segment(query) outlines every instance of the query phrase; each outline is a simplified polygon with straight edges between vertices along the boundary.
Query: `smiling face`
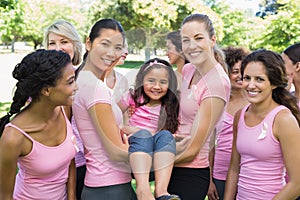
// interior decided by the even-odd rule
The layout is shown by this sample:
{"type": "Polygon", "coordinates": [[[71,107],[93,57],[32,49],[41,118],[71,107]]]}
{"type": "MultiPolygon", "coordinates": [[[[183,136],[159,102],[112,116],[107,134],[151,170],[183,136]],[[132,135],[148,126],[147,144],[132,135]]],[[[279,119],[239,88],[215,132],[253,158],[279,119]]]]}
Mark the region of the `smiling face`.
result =
{"type": "Polygon", "coordinates": [[[180,53],[176,50],[176,46],[172,43],[172,41],[168,39],[166,42],[167,51],[166,54],[169,60],[170,64],[175,64],[177,63],[179,59],[182,59],[182,57],[180,53]]]}
{"type": "Polygon", "coordinates": [[[232,88],[240,89],[244,86],[243,85],[241,74],[240,67],[241,69],[241,62],[243,61],[240,61],[236,63],[235,64],[232,68],[229,76],[232,88]]]}
{"type": "Polygon", "coordinates": [[[201,65],[204,62],[208,59],[214,57],[213,50],[213,46],[215,45],[216,39],[214,35],[210,39],[205,23],[196,21],[186,22],[182,27],[181,31],[182,41],[182,46],[183,52],[186,58],[193,64],[197,66],[201,65]]]}
{"type": "Polygon", "coordinates": [[[78,89],[78,87],[75,81],[75,71],[71,63],[70,63],[63,69],[62,76],[62,77],[56,81],[56,85],[54,87],[50,87],[49,90],[49,97],[52,102],[57,105],[62,105],[71,106],[74,100],[74,97],[75,93],[78,89]]]}
{"type": "Polygon", "coordinates": [[[268,100],[272,99],[272,90],[276,88],[275,86],[271,85],[271,84],[268,77],[266,73],[265,67],[262,62],[251,62],[249,63],[248,63],[244,71],[243,80],[243,85],[246,91],[248,102],[258,104],[270,99],[268,100]]]}
{"type": "Polygon", "coordinates": [[[143,82],[143,88],[145,93],[150,99],[149,105],[159,104],[161,102],[160,99],[164,96],[165,96],[168,90],[169,85],[168,72],[163,68],[154,68],[148,72],[149,73],[145,75],[143,82]]]}
{"type": "Polygon", "coordinates": [[[88,61],[94,70],[99,71],[96,73],[101,73],[116,63],[120,57],[123,51],[123,37],[121,33],[119,31],[110,29],[102,29],[98,37],[94,39],[95,40],[91,42],[88,38],[86,43],[86,47],[89,53],[88,54],[88,61]]]}
{"type": "Polygon", "coordinates": [[[55,50],[59,51],[60,50],[67,53],[70,56],[71,60],[73,59],[74,55],[74,45],[71,41],[71,40],[67,38],[60,35],[56,34],[52,32],[50,32],[48,38],[48,50],[55,50]]]}

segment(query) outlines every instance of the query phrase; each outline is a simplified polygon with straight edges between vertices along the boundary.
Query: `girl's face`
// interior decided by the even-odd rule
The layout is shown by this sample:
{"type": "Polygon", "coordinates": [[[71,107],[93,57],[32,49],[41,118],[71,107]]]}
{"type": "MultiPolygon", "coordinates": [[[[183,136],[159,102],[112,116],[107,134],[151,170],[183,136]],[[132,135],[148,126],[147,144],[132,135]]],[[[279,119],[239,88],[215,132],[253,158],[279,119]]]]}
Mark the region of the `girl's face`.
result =
{"type": "Polygon", "coordinates": [[[143,88],[145,93],[150,99],[149,105],[159,104],[161,102],[160,99],[164,96],[165,96],[168,90],[169,84],[168,73],[166,69],[162,68],[154,68],[148,72],[149,73],[145,75],[143,82],[143,88]]]}
{"type": "Polygon", "coordinates": [[[181,57],[180,52],[177,51],[175,46],[172,42],[172,41],[168,39],[166,42],[167,51],[166,54],[169,60],[170,64],[176,64],[181,57]]]}
{"type": "Polygon", "coordinates": [[[238,61],[232,68],[231,72],[229,76],[232,88],[240,89],[244,86],[243,85],[241,74],[240,67],[241,69],[241,62],[243,61],[238,61]]]}
{"type": "Polygon", "coordinates": [[[50,32],[48,36],[48,50],[55,50],[59,51],[60,50],[65,52],[70,55],[71,61],[74,57],[74,46],[73,42],[69,39],[63,36],[56,34],[52,32],[50,32]]]}
{"type": "Polygon", "coordinates": [[[192,22],[188,22],[183,25],[181,30],[182,46],[183,52],[187,59],[188,60],[193,64],[197,66],[199,66],[206,60],[214,57],[213,50],[216,41],[216,37],[214,35],[211,39],[207,30],[206,31],[206,26],[203,22],[191,21],[192,22]]]}
{"type": "Polygon", "coordinates": [[[244,71],[243,81],[243,85],[246,91],[248,101],[251,103],[257,103],[255,104],[261,103],[269,99],[272,99],[272,91],[277,87],[272,85],[271,84],[268,77],[266,73],[265,66],[260,62],[251,62],[249,63],[248,63],[244,71]]]}
{"type": "Polygon", "coordinates": [[[98,37],[93,40],[95,41],[91,42],[88,37],[86,44],[86,47],[89,52],[88,57],[90,63],[95,67],[102,72],[106,70],[109,66],[110,67],[114,66],[119,59],[123,51],[123,37],[121,33],[119,31],[110,29],[102,29],[98,37]]]}
{"type": "Polygon", "coordinates": [[[55,87],[50,87],[49,90],[49,97],[52,102],[57,105],[62,105],[71,106],[74,100],[74,97],[75,93],[78,89],[78,87],[75,81],[75,71],[71,63],[69,63],[65,68],[63,71],[62,76],[61,78],[57,80],[56,85],[55,87]]]}

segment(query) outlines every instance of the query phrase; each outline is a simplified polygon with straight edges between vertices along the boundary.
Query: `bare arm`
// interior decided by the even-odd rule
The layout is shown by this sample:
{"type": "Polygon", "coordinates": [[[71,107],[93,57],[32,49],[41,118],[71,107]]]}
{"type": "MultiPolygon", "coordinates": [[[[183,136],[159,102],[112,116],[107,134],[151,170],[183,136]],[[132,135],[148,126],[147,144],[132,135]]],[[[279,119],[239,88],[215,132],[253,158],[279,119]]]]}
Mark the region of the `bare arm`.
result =
{"type": "Polygon", "coordinates": [[[13,128],[9,127],[8,127],[6,128],[5,128],[2,136],[0,140],[0,199],[3,200],[11,200],[13,199],[13,195],[17,166],[17,161],[19,157],[21,154],[24,137],[22,134],[18,133],[18,131],[13,128]]]}
{"type": "Polygon", "coordinates": [[[69,168],[69,172],[67,186],[67,192],[68,200],[76,200],[76,173],[75,158],[73,158],[70,164],[69,168]]]}
{"type": "Polygon", "coordinates": [[[275,119],[273,127],[273,133],[275,137],[279,140],[281,147],[287,172],[289,176],[290,180],[282,189],[273,199],[276,200],[293,200],[300,196],[300,176],[299,172],[300,160],[300,131],[299,126],[295,118],[291,113],[291,112],[287,110],[283,110],[278,113],[275,119]]]}
{"type": "Polygon", "coordinates": [[[237,134],[237,127],[240,116],[241,110],[235,114],[233,125],[233,135],[232,150],[230,164],[227,175],[226,182],[224,197],[224,200],[234,200],[236,196],[237,191],[238,175],[239,177],[240,167],[240,156],[236,148],[237,134]]]}
{"type": "Polygon", "coordinates": [[[193,122],[191,130],[191,136],[190,143],[187,149],[180,154],[176,156],[175,165],[186,163],[193,161],[206,141],[213,131],[224,110],[225,103],[223,99],[217,98],[205,98],[201,103],[198,111],[193,122]]]}
{"type": "Polygon", "coordinates": [[[116,161],[128,161],[128,147],[129,147],[127,143],[125,145],[122,141],[120,131],[115,120],[111,105],[103,103],[98,103],[93,106],[89,109],[89,113],[91,117],[92,121],[105,148],[111,160],[116,161]]]}

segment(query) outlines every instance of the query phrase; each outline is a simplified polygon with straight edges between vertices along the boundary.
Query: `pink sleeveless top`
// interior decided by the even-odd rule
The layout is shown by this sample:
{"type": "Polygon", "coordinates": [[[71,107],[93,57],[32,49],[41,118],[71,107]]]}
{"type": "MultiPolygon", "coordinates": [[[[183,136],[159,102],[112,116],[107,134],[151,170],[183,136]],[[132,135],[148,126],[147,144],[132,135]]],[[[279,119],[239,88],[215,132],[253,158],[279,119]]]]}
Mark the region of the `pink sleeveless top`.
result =
{"type": "Polygon", "coordinates": [[[225,111],[222,118],[219,122],[216,127],[216,137],[215,154],[213,170],[213,176],[215,179],[222,180],[226,180],[226,178],[230,162],[231,152],[232,148],[233,132],[233,122],[234,118],[232,115],[225,111]]]}
{"type": "Polygon", "coordinates": [[[244,115],[249,106],[249,105],[242,110],[238,125],[237,138],[237,150],[239,153],[241,158],[240,163],[240,171],[238,183],[238,187],[237,200],[243,200],[247,199],[258,200],[265,200],[272,199],[282,188],[285,184],[285,170],[283,157],[279,141],[274,136],[272,130],[273,121],[278,112],[284,109],[288,109],[284,106],[279,106],[273,109],[258,125],[251,127],[247,126],[244,121],[244,115]]]}
{"type": "Polygon", "coordinates": [[[13,196],[15,200],[62,200],[67,199],[67,190],[66,185],[68,178],[69,165],[75,154],[75,149],[74,144],[76,144],[72,131],[72,127],[65,114],[62,107],[62,111],[64,115],[67,126],[66,138],[60,145],[52,147],[44,145],[36,141],[28,134],[16,126],[10,123],[6,125],[14,128],[20,131],[25,136],[32,141],[32,151],[27,155],[18,159],[18,166],[19,170],[16,178],[13,196]]]}

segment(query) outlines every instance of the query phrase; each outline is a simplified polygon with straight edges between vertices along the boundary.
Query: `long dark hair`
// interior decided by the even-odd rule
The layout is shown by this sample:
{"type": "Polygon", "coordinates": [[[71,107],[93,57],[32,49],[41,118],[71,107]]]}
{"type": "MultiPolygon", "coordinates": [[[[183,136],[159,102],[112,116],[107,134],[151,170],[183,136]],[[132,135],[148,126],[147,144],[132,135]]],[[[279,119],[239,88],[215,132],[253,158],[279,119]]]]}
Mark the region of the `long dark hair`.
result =
{"type": "Polygon", "coordinates": [[[71,62],[70,57],[68,54],[61,51],[51,50],[38,50],[35,52],[31,53],[24,57],[20,63],[16,65],[14,69],[12,74],[14,78],[19,81],[16,84],[16,89],[14,93],[13,100],[9,112],[5,116],[0,119],[0,136],[1,136],[5,126],[9,121],[11,116],[20,112],[20,111],[25,104],[28,99],[31,98],[31,103],[38,101],[41,94],[41,90],[46,87],[50,87],[55,86],[58,79],[62,77],[63,69],[71,62]]]}
{"type": "MultiPolygon", "coordinates": [[[[101,35],[101,31],[104,29],[107,29],[119,31],[122,35],[124,40],[122,41],[125,41],[125,37],[124,30],[122,26],[119,22],[114,19],[106,18],[108,19],[102,19],[96,22],[92,27],[88,36],[91,43],[93,43],[94,40],[101,35]]],[[[86,58],[88,54],[88,51],[86,51],[83,57],[83,61],[81,65],[76,69],[75,73],[76,79],[81,69],[84,67],[86,58]]]]}
{"type": "Polygon", "coordinates": [[[272,51],[262,49],[254,52],[250,54],[242,61],[241,69],[242,77],[244,72],[244,71],[247,66],[250,62],[261,62],[265,66],[266,74],[271,84],[276,87],[272,92],[272,99],[277,103],[285,106],[290,109],[292,113],[295,117],[300,125],[300,112],[299,108],[297,104],[297,98],[284,88],[287,86],[288,80],[283,59],[279,54],[272,51]]]}
{"type": "Polygon", "coordinates": [[[153,58],[144,63],[141,67],[139,71],[136,76],[135,87],[131,94],[134,101],[137,107],[145,105],[150,102],[150,98],[146,94],[144,91],[143,86],[144,77],[154,68],[161,68],[165,69],[168,73],[168,77],[169,85],[166,95],[162,97],[161,102],[161,107],[158,127],[157,130],[164,130],[162,129],[168,130],[173,133],[177,131],[179,123],[178,117],[179,109],[179,93],[177,90],[177,79],[173,69],[170,63],[162,59],[157,58],[153,58]]]}

